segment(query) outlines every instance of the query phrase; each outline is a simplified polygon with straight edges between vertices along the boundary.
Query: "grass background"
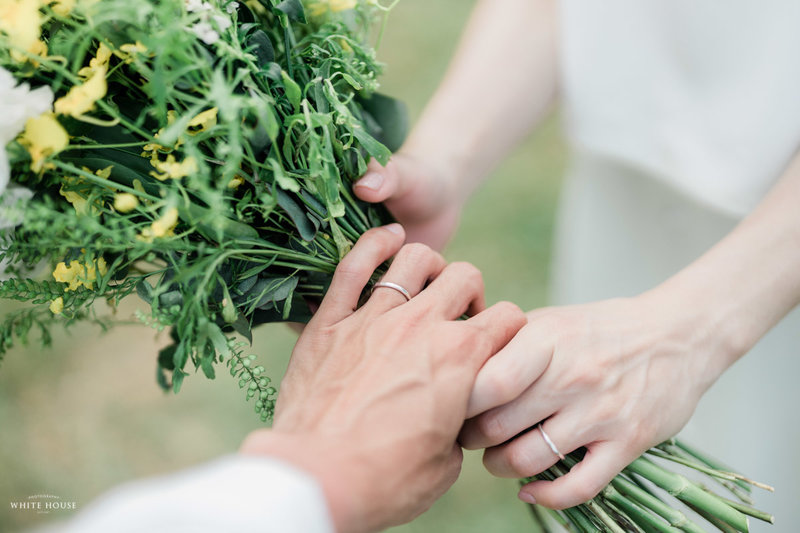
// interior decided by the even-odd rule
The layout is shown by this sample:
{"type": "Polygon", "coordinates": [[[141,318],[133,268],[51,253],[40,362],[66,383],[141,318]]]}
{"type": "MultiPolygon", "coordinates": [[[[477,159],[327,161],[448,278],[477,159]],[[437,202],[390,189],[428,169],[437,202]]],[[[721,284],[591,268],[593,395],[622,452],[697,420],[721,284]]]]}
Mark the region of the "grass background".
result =
{"type": "MultiPolygon", "coordinates": [[[[222,371],[214,382],[200,376],[188,378],[180,395],[164,395],[155,384],[155,352],[167,339],[142,326],[125,326],[103,335],[88,327],[57,335],[53,349],[17,348],[7,355],[0,371],[0,532],[15,531],[69,516],[10,510],[9,501],[47,492],[84,506],[100,493],[125,480],[171,471],[234,451],[248,432],[260,425],[232,378],[222,371]]],[[[545,304],[552,225],[559,184],[566,158],[556,119],[551,117],[539,131],[521,146],[472,198],[457,236],[446,252],[447,259],[471,261],[484,271],[488,302],[509,299],[528,309],[545,304]]],[[[413,117],[418,117],[441,77],[474,1],[460,0],[403,0],[394,12],[379,55],[389,66],[384,81],[384,91],[407,101],[413,117]]],[[[511,532],[532,530],[526,508],[516,500],[517,482],[492,478],[482,469],[480,453],[468,452],[461,479],[426,515],[392,532],[511,532]]],[[[280,377],[285,369],[295,336],[283,325],[261,327],[256,336],[254,351],[271,376],[280,377]]],[[[140,303],[131,300],[119,312],[122,317],[130,316],[140,303]]]]}

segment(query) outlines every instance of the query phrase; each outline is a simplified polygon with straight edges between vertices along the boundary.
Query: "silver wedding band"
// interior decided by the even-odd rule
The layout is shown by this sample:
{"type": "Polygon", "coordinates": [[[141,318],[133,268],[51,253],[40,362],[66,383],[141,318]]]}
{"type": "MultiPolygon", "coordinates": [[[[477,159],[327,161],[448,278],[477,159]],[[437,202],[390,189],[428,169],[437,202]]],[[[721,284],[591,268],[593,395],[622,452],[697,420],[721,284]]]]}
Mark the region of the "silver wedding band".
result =
{"type": "Polygon", "coordinates": [[[405,297],[407,302],[411,300],[411,295],[407,289],[396,283],[380,281],[374,285],[373,290],[380,288],[386,288],[394,290],[400,293],[405,297]]]}
{"type": "Polygon", "coordinates": [[[553,442],[543,428],[542,423],[538,423],[538,428],[544,440],[551,450],[560,460],[564,461],[565,457],[557,448],[553,442]]]}

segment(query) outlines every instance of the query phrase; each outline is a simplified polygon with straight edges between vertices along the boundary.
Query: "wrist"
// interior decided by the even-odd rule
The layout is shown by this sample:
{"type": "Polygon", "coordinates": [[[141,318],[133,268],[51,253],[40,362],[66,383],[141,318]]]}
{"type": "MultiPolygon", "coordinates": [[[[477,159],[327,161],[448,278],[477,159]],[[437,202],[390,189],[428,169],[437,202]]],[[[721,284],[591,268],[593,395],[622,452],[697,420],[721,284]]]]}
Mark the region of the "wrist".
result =
{"type": "Polygon", "coordinates": [[[746,325],[741,324],[735,308],[730,302],[716,294],[716,290],[685,271],[639,296],[645,308],[654,312],[658,326],[664,328],[663,336],[675,344],[679,352],[686,354],[694,377],[701,392],[705,392],[731,365],[750,349],[755,341],[746,325]]]}
{"type": "Polygon", "coordinates": [[[365,518],[370,515],[364,508],[362,484],[360,481],[358,465],[348,459],[347,454],[339,453],[347,447],[333,445],[329,439],[309,435],[293,434],[271,430],[264,430],[251,433],[245,440],[238,452],[244,455],[267,456],[282,460],[307,473],[316,480],[324,493],[335,529],[338,533],[367,531],[365,518]]]}

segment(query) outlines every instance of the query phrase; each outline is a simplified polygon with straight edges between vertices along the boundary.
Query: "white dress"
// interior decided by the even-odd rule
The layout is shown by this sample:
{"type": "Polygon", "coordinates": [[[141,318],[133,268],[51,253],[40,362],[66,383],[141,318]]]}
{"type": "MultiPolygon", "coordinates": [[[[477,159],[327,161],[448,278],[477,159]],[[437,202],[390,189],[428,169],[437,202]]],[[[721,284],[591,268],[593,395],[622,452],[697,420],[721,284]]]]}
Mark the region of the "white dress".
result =
{"type": "MultiPolygon", "coordinates": [[[[784,0],[711,2],[707,0],[657,2],[650,0],[563,0],[561,7],[561,60],[566,126],[574,157],[562,194],[553,271],[552,299],[555,304],[580,303],[620,296],[632,296],[657,285],[701,255],[727,233],[762,199],[800,145],[800,1],[784,0]]],[[[775,486],[776,494],[757,493],[757,504],[776,515],[775,527],[751,521],[752,531],[793,532],[800,530],[800,386],[800,311],[794,311],[721,378],[706,395],[681,436],[751,476],[775,486]]]]}

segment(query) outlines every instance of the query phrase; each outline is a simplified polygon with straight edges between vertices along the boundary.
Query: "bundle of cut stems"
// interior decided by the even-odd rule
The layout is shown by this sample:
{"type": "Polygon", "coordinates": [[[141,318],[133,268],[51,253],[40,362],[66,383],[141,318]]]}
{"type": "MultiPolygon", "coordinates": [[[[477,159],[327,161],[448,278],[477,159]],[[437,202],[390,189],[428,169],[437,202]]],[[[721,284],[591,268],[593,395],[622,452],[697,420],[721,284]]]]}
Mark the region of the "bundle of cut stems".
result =
{"type": "MultiPolygon", "coordinates": [[[[632,463],[621,473],[597,496],[585,504],[557,512],[537,505],[531,505],[534,520],[543,532],[554,531],[554,524],[578,533],[610,532],[615,533],[631,532],[642,533],[680,532],[699,533],[710,531],[735,532],[749,532],[749,517],[773,524],[773,516],[754,507],[750,494],[753,487],[773,491],[771,487],[732,472],[726,466],[678,440],[670,440],[648,451],[632,463]],[[685,475],[670,468],[670,463],[704,478],[705,482],[694,481],[685,475]],[[730,498],[721,496],[712,487],[729,492],[730,498]],[[682,503],[691,514],[678,510],[682,503]]],[[[583,451],[567,455],[565,459],[534,478],[522,481],[526,483],[534,479],[551,480],[564,475],[582,459],[583,451]]]]}

